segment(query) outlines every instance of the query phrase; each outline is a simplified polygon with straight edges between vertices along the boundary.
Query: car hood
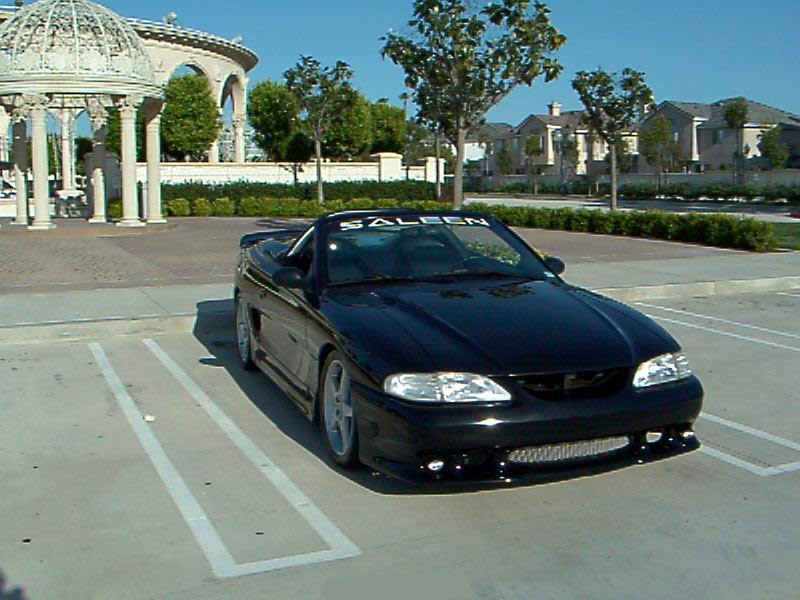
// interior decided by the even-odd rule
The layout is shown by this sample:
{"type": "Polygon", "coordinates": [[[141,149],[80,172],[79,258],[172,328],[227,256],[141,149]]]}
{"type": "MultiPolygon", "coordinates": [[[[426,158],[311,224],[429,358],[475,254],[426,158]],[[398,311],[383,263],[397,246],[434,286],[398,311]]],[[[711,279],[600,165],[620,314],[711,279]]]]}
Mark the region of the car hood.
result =
{"type": "Polygon", "coordinates": [[[326,302],[330,320],[351,346],[361,351],[360,360],[370,363],[369,368],[377,378],[399,371],[459,371],[498,375],[586,371],[631,366],[658,354],[678,350],[678,345],[663,329],[641,314],[621,304],[584,290],[559,283],[540,281],[517,283],[505,281],[479,281],[455,284],[385,285],[370,290],[329,293],[326,302]]]}

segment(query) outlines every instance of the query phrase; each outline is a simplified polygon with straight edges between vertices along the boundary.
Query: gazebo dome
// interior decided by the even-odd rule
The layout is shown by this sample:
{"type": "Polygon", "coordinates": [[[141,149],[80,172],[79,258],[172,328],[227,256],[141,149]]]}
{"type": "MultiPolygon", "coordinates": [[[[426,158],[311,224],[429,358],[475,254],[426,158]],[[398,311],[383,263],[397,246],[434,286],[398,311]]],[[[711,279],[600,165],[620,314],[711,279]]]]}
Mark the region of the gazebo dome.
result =
{"type": "Polygon", "coordinates": [[[156,84],[152,64],[136,32],[124,19],[109,9],[89,0],[39,0],[21,9],[0,26],[0,95],[26,93],[140,95],[159,98],[163,96],[162,88],[156,84]]]}

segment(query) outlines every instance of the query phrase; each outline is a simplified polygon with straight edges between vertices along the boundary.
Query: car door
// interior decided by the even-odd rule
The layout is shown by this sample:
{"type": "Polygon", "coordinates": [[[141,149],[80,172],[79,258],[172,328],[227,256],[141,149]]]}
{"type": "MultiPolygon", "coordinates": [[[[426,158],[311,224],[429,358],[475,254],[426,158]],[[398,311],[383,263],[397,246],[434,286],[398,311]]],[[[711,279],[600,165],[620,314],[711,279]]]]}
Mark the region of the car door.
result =
{"type": "MultiPolygon", "coordinates": [[[[256,307],[260,314],[259,343],[292,386],[303,394],[309,392],[305,374],[308,362],[306,348],[306,324],[312,309],[306,291],[289,289],[274,285],[271,281],[269,285],[261,287],[256,307]]],[[[308,276],[313,276],[315,241],[313,233],[293,249],[282,262],[282,266],[293,266],[299,268],[308,276]]]]}

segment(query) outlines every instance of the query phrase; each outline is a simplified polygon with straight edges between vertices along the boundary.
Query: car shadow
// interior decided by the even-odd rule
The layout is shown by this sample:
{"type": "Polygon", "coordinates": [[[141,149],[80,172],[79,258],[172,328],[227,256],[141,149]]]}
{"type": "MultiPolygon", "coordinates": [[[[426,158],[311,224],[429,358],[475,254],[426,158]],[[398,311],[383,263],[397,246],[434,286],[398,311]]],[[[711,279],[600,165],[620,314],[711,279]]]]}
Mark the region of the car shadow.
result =
{"type": "Polygon", "coordinates": [[[18,586],[13,588],[6,588],[7,580],[2,570],[0,570],[0,600],[28,600],[29,596],[25,595],[24,589],[18,586]]]}
{"type": "MultiPolygon", "coordinates": [[[[254,406],[285,435],[304,448],[332,470],[356,484],[377,493],[397,495],[437,493],[436,488],[430,489],[413,486],[362,467],[351,469],[343,469],[330,458],[324,445],[316,422],[310,422],[293,402],[264,374],[259,371],[247,371],[241,367],[234,336],[233,304],[231,300],[210,300],[197,303],[197,317],[193,333],[194,337],[203,344],[212,358],[201,359],[202,364],[224,368],[254,406]]],[[[446,489],[438,493],[447,493],[446,489]]]]}

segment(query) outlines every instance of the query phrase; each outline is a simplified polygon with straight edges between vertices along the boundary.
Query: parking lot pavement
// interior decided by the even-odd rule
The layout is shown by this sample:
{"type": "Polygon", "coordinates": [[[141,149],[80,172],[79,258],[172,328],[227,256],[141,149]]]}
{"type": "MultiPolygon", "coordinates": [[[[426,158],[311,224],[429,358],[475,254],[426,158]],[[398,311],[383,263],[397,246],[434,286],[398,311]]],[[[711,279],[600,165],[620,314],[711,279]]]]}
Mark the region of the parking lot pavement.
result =
{"type": "Polygon", "coordinates": [[[704,415],[696,425],[703,447],[699,452],[658,463],[554,484],[466,493],[425,493],[363,470],[340,472],[326,457],[317,431],[263,375],[240,370],[229,330],[199,326],[192,332],[143,337],[101,335],[83,342],[0,346],[0,464],[4,464],[0,503],[0,579],[28,599],[149,598],[191,599],[248,598],[516,599],[541,598],[790,598],[799,585],[800,533],[796,500],[800,491],[800,423],[797,360],[800,349],[800,291],[640,303],[635,306],[653,316],[680,340],[706,388],[704,415]]]}

